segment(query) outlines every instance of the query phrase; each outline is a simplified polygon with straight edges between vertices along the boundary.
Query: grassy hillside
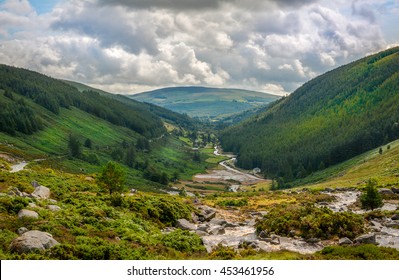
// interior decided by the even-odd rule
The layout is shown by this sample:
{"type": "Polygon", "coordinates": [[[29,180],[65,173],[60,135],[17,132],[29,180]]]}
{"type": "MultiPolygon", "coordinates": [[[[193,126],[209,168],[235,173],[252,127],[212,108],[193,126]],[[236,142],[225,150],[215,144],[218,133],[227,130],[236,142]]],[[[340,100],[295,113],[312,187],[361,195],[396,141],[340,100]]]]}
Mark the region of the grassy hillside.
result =
{"type": "Polygon", "coordinates": [[[298,89],[288,97],[275,102],[271,108],[240,124],[227,129],[221,137],[224,149],[238,154],[238,164],[242,167],[249,169],[257,166],[263,169],[266,176],[273,177],[280,177],[286,181],[305,177],[315,171],[336,164],[393,140],[399,138],[399,94],[399,48],[395,48],[370,56],[333,70],[310,81],[298,89]]]}
{"type": "Polygon", "coordinates": [[[236,89],[211,88],[199,87],[174,87],[170,88],[166,88],[129,96],[136,100],[155,104],[180,113],[185,113],[192,117],[208,118],[214,120],[247,110],[253,108],[265,105],[277,99],[278,97],[270,94],[252,91],[236,89]]]}

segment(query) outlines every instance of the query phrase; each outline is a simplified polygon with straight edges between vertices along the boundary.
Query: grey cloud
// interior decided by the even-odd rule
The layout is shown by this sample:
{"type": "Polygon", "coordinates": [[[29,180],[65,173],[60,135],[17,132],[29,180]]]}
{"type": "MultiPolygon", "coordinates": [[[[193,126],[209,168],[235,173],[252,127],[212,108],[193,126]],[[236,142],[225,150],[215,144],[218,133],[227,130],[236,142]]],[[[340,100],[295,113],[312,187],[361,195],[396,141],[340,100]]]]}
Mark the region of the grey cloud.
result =
{"type": "Polygon", "coordinates": [[[307,5],[319,1],[319,0],[248,0],[244,1],[236,0],[144,0],[98,0],[99,5],[108,5],[106,6],[114,5],[123,6],[138,9],[161,8],[177,10],[197,10],[216,9],[220,7],[224,4],[230,4],[235,6],[242,7],[248,9],[255,9],[272,3],[279,6],[288,7],[297,7],[307,5]]]}
{"type": "Polygon", "coordinates": [[[357,3],[360,1],[356,0],[352,2],[352,13],[353,15],[357,15],[369,21],[367,22],[374,23],[375,23],[376,19],[376,17],[374,11],[369,7],[365,4],[362,5],[357,3]]]}

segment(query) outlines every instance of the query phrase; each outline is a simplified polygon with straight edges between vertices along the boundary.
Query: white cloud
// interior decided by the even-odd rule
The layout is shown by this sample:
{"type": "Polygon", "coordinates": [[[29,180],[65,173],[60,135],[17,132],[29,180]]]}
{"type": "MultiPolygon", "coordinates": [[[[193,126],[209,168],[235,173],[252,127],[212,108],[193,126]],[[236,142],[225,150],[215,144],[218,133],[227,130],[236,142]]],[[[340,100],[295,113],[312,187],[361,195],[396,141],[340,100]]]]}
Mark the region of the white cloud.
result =
{"type": "Polygon", "coordinates": [[[126,93],[158,87],[178,85],[230,86],[272,91],[281,95],[292,91],[300,84],[332,68],[383,48],[394,40],[385,36],[399,33],[392,31],[387,33],[384,16],[389,14],[389,24],[399,21],[393,14],[399,5],[388,1],[384,5],[378,0],[356,1],[339,1],[287,0],[249,1],[227,0],[211,1],[177,0],[163,1],[159,0],[137,1],[118,0],[112,1],[87,0],[83,1],[65,1],[56,6],[53,11],[45,15],[38,15],[26,0],[9,0],[0,5],[0,62],[33,69],[56,77],[76,80],[117,92],[126,93]]]}

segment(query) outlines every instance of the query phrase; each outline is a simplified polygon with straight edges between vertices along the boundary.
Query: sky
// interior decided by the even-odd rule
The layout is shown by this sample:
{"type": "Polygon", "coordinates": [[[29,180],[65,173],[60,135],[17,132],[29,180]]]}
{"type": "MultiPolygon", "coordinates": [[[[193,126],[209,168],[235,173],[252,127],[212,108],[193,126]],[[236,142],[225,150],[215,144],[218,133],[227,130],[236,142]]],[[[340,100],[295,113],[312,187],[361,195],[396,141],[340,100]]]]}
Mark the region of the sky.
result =
{"type": "Polygon", "coordinates": [[[114,93],[131,94],[164,87],[177,86],[200,86],[241,88],[282,95],[290,93],[307,81],[325,72],[375,52],[399,45],[399,0],[200,0],[29,0],[0,0],[0,63],[26,68],[57,78],[81,82],[114,93]]]}

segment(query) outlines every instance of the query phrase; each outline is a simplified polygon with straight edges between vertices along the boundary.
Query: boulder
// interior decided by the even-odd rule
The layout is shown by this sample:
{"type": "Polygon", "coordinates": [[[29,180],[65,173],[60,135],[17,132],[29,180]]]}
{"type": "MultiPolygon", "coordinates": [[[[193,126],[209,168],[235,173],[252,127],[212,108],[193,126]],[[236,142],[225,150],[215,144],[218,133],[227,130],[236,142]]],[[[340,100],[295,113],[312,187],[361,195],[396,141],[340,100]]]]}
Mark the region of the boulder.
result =
{"type": "Polygon", "coordinates": [[[260,232],[258,236],[260,238],[269,238],[269,233],[268,235],[267,231],[264,231],[264,230],[260,232]]]}
{"type": "Polygon", "coordinates": [[[399,188],[392,187],[391,189],[393,193],[398,194],[399,194],[399,188]]]}
{"type": "Polygon", "coordinates": [[[35,230],[29,231],[24,233],[20,236],[13,240],[10,246],[10,249],[15,252],[21,253],[27,253],[37,251],[43,251],[52,247],[59,244],[55,239],[53,239],[52,235],[48,233],[35,230]]]}
{"type": "Polygon", "coordinates": [[[328,187],[323,190],[326,192],[330,192],[328,193],[334,192],[334,189],[330,188],[328,188],[328,187]]]}
{"type": "Polygon", "coordinates": [[[42,186],[38,186],[31,195],[33,198],[42,199],[48,199],[50,196],[50,189],[46,187],[42,186]]]}
{"type": "Polygon", "coordinates": [[[349,239],[350,238],[345,237],[340,239],[339,240],[338,244],[341,245],[349,245],[354,243],[349,239]]]}
{"type": "Polygon", "coordinates": [[[211,235],[220,235],[225,234],[225,230],[224,227],[220,226],[218,226],[208,229],[207,233],[208,232],[211,235]]]}
{"type": "Polygon", "coordinates": [[[392,216],[391,219],[397,221],[395,220],[399,220],[399,214],[396,214],[392,216]]]}
{"type": "Polygon", "coordinates": [[[47,208],[51,211],[56,212],[61,210],[61,208],[59,206],[55,205],[48,205],[47,208]]]}
{"type": "Polygon", "coordinates": [[[386,188],[382,188],[377,191],[381,194],[382,194],[391,195],[389,194],[393,194],[395,193],[391,190],[386,188]]]}
{"type": "Polygon", "coordinates": [[[232,228],[239,227],[239,224],[235,223],[232,223],[228,222],[223,226],[226,228],[232,228]]]}
{"type": "Polygon", "coordinates": [[[27,218],[38,219],[39,217],[38,213],[37,212],[25,209],[21,209],[18,213],[18,218],[20,219],[27,218]]]}
{"type": "Polygon", "coordinates": [[[26,227],[22,227],[17,230],[18,235],[21,235],[29,231],[26,227]]]}
{"type": "Polygon", "coordinates": [[[198,214],[199,220],[202,222],[207,221],[207,222],[215,218],[216,214],[216,210],[210,207],[205,205],[201,205],[201,206],[197,208],[201,210],[200,214],[198,214]]]}
{"type": "Polygon", "coordinates": [[[375,233],[371,233],[369,234],[365,234],[358,237],[354,239],[354,243],[367,244],[375,244],[377,245],[376,237],[375,233]]]}
{"type": "Polygon", "coordinates": [[[205,236],[209,236],[210,235],[206,232],[201,230],[197,230],[196,233],[197,235],[201,237],[205,236]]]}
{"type": "Polygon", "coordinates": [[[178,221],[177,219],[176,227],[184,230],[195,231],[197,229],[196,225],[192,223],[185,219],[179,219],[178,221]]]}
{"type": "Polygon", "coordinates": [[[210,222],[211,224],[216,225],[223,226],[227,224],[227,221],[223,220],[224,219],[219,219],[213,218],[210,222]]]}
{"type": "Polygon", "coordinates": [[[38,182],[35,180],[31,182],[31,185],[35,188],[39,187],[40,186],[38,182]]]}

